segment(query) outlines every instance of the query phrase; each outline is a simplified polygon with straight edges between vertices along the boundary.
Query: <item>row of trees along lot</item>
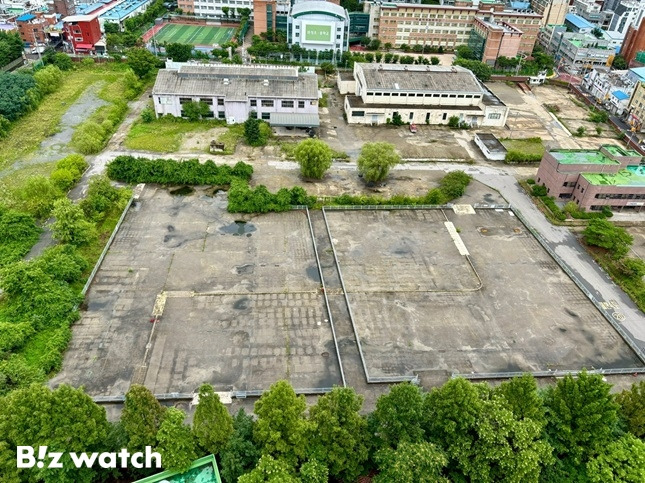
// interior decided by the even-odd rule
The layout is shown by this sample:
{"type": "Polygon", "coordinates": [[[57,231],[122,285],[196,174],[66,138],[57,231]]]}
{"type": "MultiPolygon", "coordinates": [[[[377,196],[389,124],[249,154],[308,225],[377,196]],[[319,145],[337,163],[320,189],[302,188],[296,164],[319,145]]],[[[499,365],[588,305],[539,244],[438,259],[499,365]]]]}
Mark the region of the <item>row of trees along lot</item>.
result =
{"type": "Polygon", "coordinates": [[[0,400],[0,472],[4,482],[37,481],[83,482],[138,478],[159,470],[74,468],[70,461],[63,461],[65,470],[42,468],[16,469],[16,445],[47,446],[49,451],[74,452],[113,451],[142,451],[149,445],[160,454],[165,469],[185,471],[194,459],[210,453],[216,454],[223,482],[323,483],[330,481],[354,482],[361,476],[371,475],[376,483],[409,483],[451,481],[508,482],[643,482],[645,476],[645,381],[615,396],[601,376],[583,372],[541,389],[529,374],[493,387],[456,378],[426,393],[410,383],[393,386],[388,393],[379,397],[372,413],[363,414],[363,398],[352,389],[336,387],[308,408],[303,395],[298,397],[288,382],[278,381],[256,401],[253,417],[242,410],[233,418],[209,384],[201,386],[192,426],[185,425],[185,414],[179,409],[161,406],[147,388],[134,384],[127,393],[119,422],[109,423],[105,411],[81,390],[62,385],[54,391],[38,384],[15,390],[0,400]]]}

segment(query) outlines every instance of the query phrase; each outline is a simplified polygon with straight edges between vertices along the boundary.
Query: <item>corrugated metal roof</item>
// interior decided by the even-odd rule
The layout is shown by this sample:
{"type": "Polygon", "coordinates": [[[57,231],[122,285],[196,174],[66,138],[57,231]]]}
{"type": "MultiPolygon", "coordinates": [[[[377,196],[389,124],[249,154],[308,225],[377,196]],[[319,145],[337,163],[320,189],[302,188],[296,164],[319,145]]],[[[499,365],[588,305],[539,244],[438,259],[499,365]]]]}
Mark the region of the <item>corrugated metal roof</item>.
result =
{"type": "Polygon", "coordinates": [[[272,112],[269,121],[272,126],[301,127],[318,127],[320,124],[318,113],[280,113],[272,112]]]}
{"type": "Polygon", "coordinates": [[[152,94],[188,95],[193,96],[221,96],[232,99],[245,99],[249,97],[318,99],[318,88],[316,75],[299,73],[297,77],[265,79],[254,76],[246,76],[239,73],[234,77],[232,73],[229,78],[208,74],[208,67],[204,70],[198,72],[199,66],[191,66],[190,73],[181,73],[175,69],[163,69],[159,71],[152,94]]]}
{"type": "Polygon", "coordinates": [[[577,15],[573,14],[568,14],[565,16],[565,20],[573,25],[578,29],[585,28],[594,28],[594,25],[589,22],[585,19],[577,15]]]}
{"type": "Polygon", "coordinates": [[[406,91],[453,92],[483,94],[482,89],[474,75],[470,70],[457,66],[448,67],[438,66],[407,65],[393,64],[377,64],[359,63],[357,68],[363,71],[367,89],[395,91],[397,90],[406,91]]]}

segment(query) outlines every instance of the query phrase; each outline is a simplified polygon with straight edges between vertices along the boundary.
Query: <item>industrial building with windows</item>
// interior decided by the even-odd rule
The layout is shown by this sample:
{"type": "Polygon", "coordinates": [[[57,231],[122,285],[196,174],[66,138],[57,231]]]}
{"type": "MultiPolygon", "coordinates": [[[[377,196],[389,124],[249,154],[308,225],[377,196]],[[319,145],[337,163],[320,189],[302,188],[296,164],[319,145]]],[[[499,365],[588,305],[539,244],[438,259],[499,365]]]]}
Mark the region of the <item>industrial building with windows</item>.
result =
{"type": "Polygon", "coordinates": [[[501,127],[505,125],[509,109],[506,105],[484,86],[470,70],[458,66],[446,67],[440,66],[354,63],[353,79],[338,75],[339,92],[348,94],[345,98],[344,107],[348,123],[353,124],[385,124],[392,121],[395,116],[401,116],[402,121],[419,124],[447,125],[451,117],[458,117],[460,121],[475,127],[484,126],[501,127]]]}
{"type": "Polygon", "coordinates": [[[274,126],[280,126],[310,128],[319,126],[318,106],[319,94],[316,74],[299,72],[298,67],[284,66],[204,64],[182,63],[167,61],[166,68],[159,71],[152,93],[156,117],[167,115],[178,117],[184,116],[183,105],[190,102],[202,102],[210,106],[210,113],[205,117],[224,119],[230,124],[241,123],[252,117],[262,119],[274,126]]]}
{"type": "Polygon", "coordinates": [[[583,210],[600,211],[606,206],[614,210],[635,210],[640,211],[645,204],[645,166],[641,165],[642,159],[639,153],[614,145],[604,145],[598,150],[552,150],[545,153],[540,164],[536,178],[536,184],[547,187],[547,194],[558,200],[575,202],[583,210]]]}

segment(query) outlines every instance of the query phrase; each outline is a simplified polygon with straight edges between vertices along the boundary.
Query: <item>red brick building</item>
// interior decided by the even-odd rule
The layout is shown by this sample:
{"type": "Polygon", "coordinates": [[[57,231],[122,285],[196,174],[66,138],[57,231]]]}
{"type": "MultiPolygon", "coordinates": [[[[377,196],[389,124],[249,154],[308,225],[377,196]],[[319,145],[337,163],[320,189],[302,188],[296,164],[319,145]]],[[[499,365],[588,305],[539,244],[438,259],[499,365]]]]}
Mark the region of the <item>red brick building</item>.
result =
{"type": "Polygon", "coordinates": [[[536,183],[547,188],[547,194],[560,201],[573,201],[583,210],[597,211],[608,205],[613,210],[635,209],[640,211],[645,204],[645,167],[639,165],[642,159],[639,153],[613,145],[606,145],[597,150],[553,150],[544,153],[536,178],[536,183]]]}
{"type": "Polygon", "coordinates": [[[95,45],[101,38],[101,33],[99,21],[97,15],[79,15],[67,17],[63,19],[63,28],[67,41],[71,43],[74,52],[90,52],[95,49],[95,45]]]}
{"type": "Polygon", "coordinates": [[[23,14],[16,18],[16,23],[21,38],[24,42],[29,44],[40,43],[45,43],[49,41],[46,32],[48,27],[56,23],[56,14],[46,14],[42,12],[34,12],[36,13],[23,14]]]}
{"type": "Polygon", "coordinates": [[[629,27],[622,45],[620,53],[625,59],[629,66],[634,60],[637,53],[645,50],[645,21],[641,21],[639,28],[637,29],[632,26],[629,27]]]}

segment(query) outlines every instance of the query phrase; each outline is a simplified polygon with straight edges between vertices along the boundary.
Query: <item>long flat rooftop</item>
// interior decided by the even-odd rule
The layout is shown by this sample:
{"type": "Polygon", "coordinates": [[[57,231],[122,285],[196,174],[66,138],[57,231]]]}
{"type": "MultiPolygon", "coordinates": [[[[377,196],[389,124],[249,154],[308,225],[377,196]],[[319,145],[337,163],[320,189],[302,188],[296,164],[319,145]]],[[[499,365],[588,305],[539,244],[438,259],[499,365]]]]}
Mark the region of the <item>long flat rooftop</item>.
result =
{"type": "Polygon", "coordinates": [[[614,174],[584,173],[582,175],[590,184],[595,185],[620,186],[629,187],[640,187],[645,188],[645,166],[641,165],[642,166],[627,166],[626,169],[614,174]]]}
{"type": "Polygon", "coordinates": [[[581,164],[604,165],[619,165],[620,162],[613,160],[606,156],[598,150],[555,150],[549,152],[560,164],[581,164]]]}

